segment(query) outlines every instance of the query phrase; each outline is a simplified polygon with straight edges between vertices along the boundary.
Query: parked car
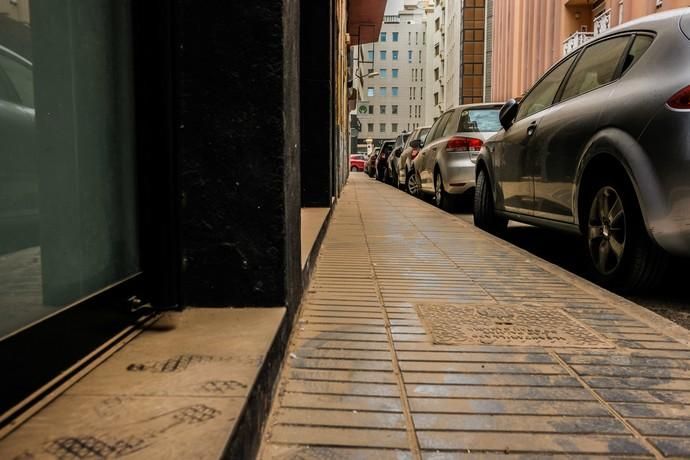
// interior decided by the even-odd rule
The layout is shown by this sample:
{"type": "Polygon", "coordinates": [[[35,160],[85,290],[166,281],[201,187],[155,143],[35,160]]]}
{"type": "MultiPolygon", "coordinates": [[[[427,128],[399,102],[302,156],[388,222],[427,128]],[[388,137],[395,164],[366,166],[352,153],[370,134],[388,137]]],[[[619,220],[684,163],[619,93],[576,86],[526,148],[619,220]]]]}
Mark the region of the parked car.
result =
{"type": "Polygon", "coordinates": [[[416,181],[416,176],[410,173],[413,167],[412,162],[419,153],[429,131],[430,126],[417,128],[411,133],[398,161],[399,165],[398,178],[398,187],[403,189],[414,195],[418,195],[419,187],[416,181]]]}
{"type": "Polygon", "coordinates": [[[404,132],[397,136],[395,142],[392,153],[388,158],[387,173],[386,182],[397,187],[398,183],[399,159],[405,147],[410,136],[410,133],[404,132]]]}
{"type": "Polygon", "coordinates": [[[376,161],[376,176],[377,180],[384,181],[387,176],[388,162],[387,163],[388,158],[392,151],[395,141],[393,140],[389,140],[383,142],[376,161]]]}
{"type": "Polygon", "coordinates": [[[354,154],[350,156],[350,170],[354,172],[359,170],[360,172],[364,171],[367,159],[366,155],[360,154],[354,154]]]}
{"type": "Polygon", "coordinates": [[[478,158],[474,215],[475,225],[494,233],[503,231],[509,219],[582,234],[593,276],[601,285],[622,291],[640,290],[654,286],[663,278],[669,252],[690,257],[690,85],[690,8],[649,16],[614,29],[581,47],[559,61],[530,89],[520,104],[510,99],[501,110],[500,119],[503,129],[485,144],[478,158]]]}
{"type": "Polygon", "coordinates": [[[472,190],[475,185],[475,164],[478,153],[485,140],[501,128],[499,117],[500,104],[486,103],[462,105],[444,112],[431,127],[421,151],[413,161],[413,169],[420,187],[420,193],[433,195],[435,204],[442,209],[449,209],[455,197],[472,190]]]}
{"type": "Polygon", "coordinates": [[[379,148],[375,148],[371,155],[368,158],[365,167],[365,173],[369,175],[369,177],[375,177],[376,166],[376,161],[378,156],[379,148]]]}

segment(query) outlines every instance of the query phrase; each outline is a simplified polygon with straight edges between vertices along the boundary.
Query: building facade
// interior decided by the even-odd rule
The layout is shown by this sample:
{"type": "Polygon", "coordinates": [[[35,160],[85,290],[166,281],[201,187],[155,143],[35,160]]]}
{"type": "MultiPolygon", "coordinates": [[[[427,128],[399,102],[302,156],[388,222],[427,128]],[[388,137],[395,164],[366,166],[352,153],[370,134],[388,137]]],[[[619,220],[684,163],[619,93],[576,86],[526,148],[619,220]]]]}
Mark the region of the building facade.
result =
{"type": "Polygon", "coordinates": [[[394,138],[403,131],[409,132],[424,123],[424,71],[426,56],[426,25],[424,21],[424,11],[415,3],[407,3],[398,15],[385,15],[378,42],[352,47],[353,65],[355,71],[353,84],[357,88],[358,98],[355,110],[361,127],[358,140],[359,144],[365,143],[368,138],[377,145],[384,140],[394,138]]]}
{"type": "Polygon", "coordinates": [[[521,95],[555,62],[578,46],[613,27],[647,15],[676,8],[690,6],[690,0],[493,0],[492,19],[491,91],[490,100],[501,101],[521,95]]]}

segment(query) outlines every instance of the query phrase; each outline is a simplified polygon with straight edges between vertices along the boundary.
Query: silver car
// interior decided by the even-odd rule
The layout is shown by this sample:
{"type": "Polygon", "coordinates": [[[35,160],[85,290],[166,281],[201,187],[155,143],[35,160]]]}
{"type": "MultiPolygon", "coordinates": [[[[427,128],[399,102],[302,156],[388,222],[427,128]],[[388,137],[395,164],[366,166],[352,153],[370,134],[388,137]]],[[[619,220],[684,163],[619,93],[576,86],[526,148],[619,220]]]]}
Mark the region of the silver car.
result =
{"type": "Polygon", "coordinates": [[[508,101],[502,109],[500,119],[503,129],[487,142],[479,155],[474,210],[475,225],[492,232],[502,232],[509,219],[581,234],[591,267],[593,278],[601,284],[620,291],[638,291],[659,284],[669,259],[667,252],[690,257],[690,9],[686,8],[650,16],[615,28],[576,50],[554,65],[528,92],[520,102],[508,101]]]}
{"type": "Polygon", "coordinates": [[[413,161],[413,170],[419,183],[421,194],[432,194],[436,205],[443,209],[449,209],[455,197],[466,193],[475,187],[475,164],[479,151],[485,140],[501,128],[499,117],[500,104],[472,104],[459,106],[443,113],[431,127],[421,151],[413,161]]]}
{"type": "Polygon", "coordinates": [[[416,128],[411,134],[399,158],[398,187],[416,196],[419,189],[414,180],[416,178],[408,172],[412,169],[412,162],[421,149],[421,146],[425,140],[430,128],[429,126],[416,128]]]}

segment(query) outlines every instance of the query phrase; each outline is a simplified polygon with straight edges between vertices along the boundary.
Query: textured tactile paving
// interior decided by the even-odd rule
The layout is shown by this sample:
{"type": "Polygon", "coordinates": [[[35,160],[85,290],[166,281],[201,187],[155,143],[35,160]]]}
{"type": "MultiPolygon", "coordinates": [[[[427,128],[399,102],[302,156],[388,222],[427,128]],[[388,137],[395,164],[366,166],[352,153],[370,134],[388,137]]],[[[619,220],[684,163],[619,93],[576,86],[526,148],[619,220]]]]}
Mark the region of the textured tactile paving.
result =
{"type": "Polygon", "coordinates": [[[262,447],[262,459],[323,459],[602,458],[690,457],[690,341],[670,335],[666,319],[644,316],[630,304],[417,199],[358,174],[353,174],[335,209],[297,322],[262,447]]]}
{"type": "Polygon", "coordinates": [[[417,304],[416,308],[426,329],[431,336],[434,344],[477,344],[539,346],[551,347],[556,346],[596,348],[613,348],[612,344],[602,338],[591,329],[557,308],[538,305],[503,305],[494,303],[481,305],[465,304],[417,304]]]}

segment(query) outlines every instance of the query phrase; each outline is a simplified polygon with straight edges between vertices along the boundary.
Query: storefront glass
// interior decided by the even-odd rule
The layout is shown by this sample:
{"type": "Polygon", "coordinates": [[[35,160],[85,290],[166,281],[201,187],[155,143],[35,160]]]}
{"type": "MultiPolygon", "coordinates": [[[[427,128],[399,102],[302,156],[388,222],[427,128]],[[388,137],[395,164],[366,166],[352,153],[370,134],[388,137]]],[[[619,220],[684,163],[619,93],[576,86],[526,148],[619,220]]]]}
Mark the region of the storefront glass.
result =
{"type": "Polygon", "coordinates": [[[0,1],[0,339],[139,271],[135,190],[134,123],[130,2],[125,0],[56,1],[52,0],[0,1]]]}

